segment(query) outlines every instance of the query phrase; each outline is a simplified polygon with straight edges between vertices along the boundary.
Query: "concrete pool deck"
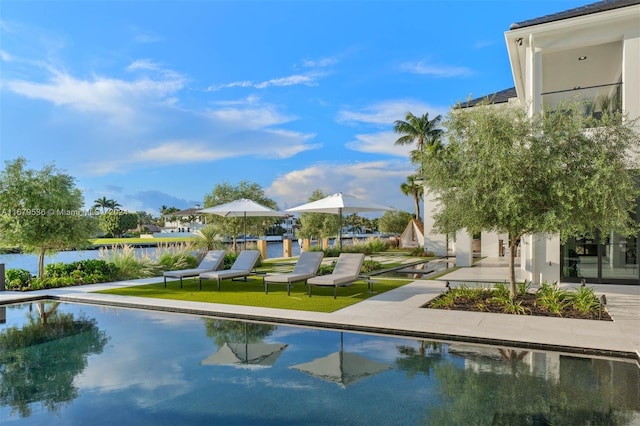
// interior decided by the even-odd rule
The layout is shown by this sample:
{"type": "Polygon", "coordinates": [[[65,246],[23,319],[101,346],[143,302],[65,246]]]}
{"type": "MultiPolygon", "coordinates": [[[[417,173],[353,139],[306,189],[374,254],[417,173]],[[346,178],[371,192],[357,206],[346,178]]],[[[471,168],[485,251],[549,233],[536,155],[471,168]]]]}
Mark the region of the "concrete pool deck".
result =
{"type": "MultiPolygon", "coordinates": [[[[598,321],[431,309],[421,308],[425,303],[442,292],[446,281],[454,284],[462,282],[504,282],[509,273],[504,263],[495,259],[486,259],[469,268],[460,268],[436,280],[417,280],[394,290],[374,296],[364,301],[332,313],[311,312],[257,307],[122,296],[92,293],[98,290],[157,282],[157,278],[25,292],[0,291],[0,305],[35,300],[46,297],[65,301],[157,310],[232,318],[257,320],[306,326],[345,329],[363,332],[384,333],[446,341],[458,341],[601,356],[632,358],[640,363],[640,286],[630,285],[588,284],[599,295],[606,294],[607,310],[614,321],[598,321]]],[[[565,288],[575,287],[577,284],[560,284],[565,288]]]]}

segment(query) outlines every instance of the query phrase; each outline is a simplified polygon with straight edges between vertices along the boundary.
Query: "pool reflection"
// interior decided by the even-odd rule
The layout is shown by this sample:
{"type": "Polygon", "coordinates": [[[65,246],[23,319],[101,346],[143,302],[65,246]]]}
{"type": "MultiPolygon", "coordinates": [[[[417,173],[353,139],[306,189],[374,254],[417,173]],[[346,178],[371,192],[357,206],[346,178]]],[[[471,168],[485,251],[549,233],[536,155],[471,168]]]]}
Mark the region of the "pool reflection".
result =
{"type": "Polygon", "coordinates": [[[558,353],[430,341],[398,337],[209,318],[188,315],[51,302],[7,306],[5,324],[0,324],[0,422],[20,420],[20,424],[46,424],[56,421],[71,424],[237,424],[477,424],[637,424],[640,417],[640,370],[634,361],[571,356],[558,353]]]}

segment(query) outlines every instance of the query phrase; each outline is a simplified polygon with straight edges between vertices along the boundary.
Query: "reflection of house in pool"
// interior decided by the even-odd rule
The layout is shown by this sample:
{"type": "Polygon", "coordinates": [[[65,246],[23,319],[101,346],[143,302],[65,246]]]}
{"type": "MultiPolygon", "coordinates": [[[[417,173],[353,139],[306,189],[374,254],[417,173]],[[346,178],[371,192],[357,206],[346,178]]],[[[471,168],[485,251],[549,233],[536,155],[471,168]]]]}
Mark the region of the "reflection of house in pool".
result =
{"type": "Polygon", "coordinates": [[[464,360],[465,370],[470,370],[480,374],[493,374],[501,376],[517,375],[521,377],[526,374],[558,385],[558,390],[569,395],[573,393],[586,399],[591,394],[603,399],[609,407],[614,407],[619,410],[628,410],[630,416],[635,412],[635,421],[628,424],[639,424],[640,392],[638,385],[640,378],[640,369],[633,359],[624,362],[619,359],[595,358],[586,358],[554,352],[540,352],[527,349],[470,345],[453,343],[448,350],[450,355],[459,356],[464,360]],[[582,375],[578,382],[576,371],[590,371],[586,378],[582,375]]]}

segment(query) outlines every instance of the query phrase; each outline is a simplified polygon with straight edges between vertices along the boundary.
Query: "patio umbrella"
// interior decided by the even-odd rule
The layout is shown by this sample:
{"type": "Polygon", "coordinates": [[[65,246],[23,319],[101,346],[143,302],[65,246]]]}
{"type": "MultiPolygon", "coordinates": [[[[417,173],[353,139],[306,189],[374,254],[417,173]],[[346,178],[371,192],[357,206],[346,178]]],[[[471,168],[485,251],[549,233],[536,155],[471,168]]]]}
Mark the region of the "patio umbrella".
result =
{"type": "Polygon", "coordinates": [[[262,368],[271,367],[276,361],[288,345],[279,343],[224,343],[217,352],[208,357],[201,362],[201,365],[227,365],[242,368],[262,368]]]}
{"type": "Polygon", "coordinates": [[[391,368],[388,364],[377,362],[360,355],[343,351],[343,334],[341,331],[340,336],[340,350],[325,357],[319,358],[309,362],[292,366],[291,368],[297,369],[313,376],[327,381],[336,383],[342,387],[345,387],[363,378],[376,374],[391,368]]]}
{"type": "Polygon", "coordinates": [[[354,213],[369,212],[394,210],[394,208],[366,201],[340,192],[315,201],[285,210],[288,212],[297,212],[301,213],[306,212],[337,214],[339,215],[339,243],[342,248],[342,215],[354,213]]]}
{"type": "Polygon", "coordinates": [[[239,199],[228,203],[218,205],[211,207],[198,210],[199,213],[204,213],[215,214],[224,217],[244,217],[244,241],[246,246],[246,217],[281,217],[286,215],[282,213],[264,206],[249,199],[239,199]]]}

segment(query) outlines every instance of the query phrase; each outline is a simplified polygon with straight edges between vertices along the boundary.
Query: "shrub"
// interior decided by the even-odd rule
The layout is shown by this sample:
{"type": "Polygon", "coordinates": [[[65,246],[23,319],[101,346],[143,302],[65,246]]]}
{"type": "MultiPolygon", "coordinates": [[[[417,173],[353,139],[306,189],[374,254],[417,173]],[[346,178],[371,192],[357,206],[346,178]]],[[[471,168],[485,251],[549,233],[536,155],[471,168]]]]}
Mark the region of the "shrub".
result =
{"type": "Polygon", "coordinates": [[[46,265],[45,270],[45,278],[52,278],[72,277],[79,283],[92,283],[109,281],[117,275],[117,271],[115,265],[106,261],[97,259],[89,259],[68,263],[69,264],[59,263],[55,263],[46,265]]]}
{"type": "Polygon", "coordinates": [[[161,275],[161,269],[153,260],[149,255],[143,255],[138,259],[132,246],[128,245],[120,246],[116,246],[109,250],[101,248],[98,255],[101,259],[114,264],[116,270],[114,279],[118,280],[122,280],[143,278],[161,275]]]}
{"type": "Polygon", "coordinates": [[[363,263],[361,270],[361,273],[369,273],[379,269],[381,269],[382,266],[380,262],[373,260],[365,260],[363,263]]]}
{"type": "Polygon", "coordinates": [[[414,247],[416,248],[412,248],[409,252],[410,255],[414,257],[435,257],[435,253],[431,251],[426,251],[425,252],[424,247],[414,247]]]}
{"type": "Polygon", "coordinates": [[[593,288],[584,287],[580,286],[579,289],[573,292],[568,295],[568,302],[572,304],[573,307],[582,313],[586,314],[598,312],[600,308],[600,302],[594,292],[593,288]]]}
{"type": "Polygon", "coordinates": [[[29,271],[24,269],[7,269],[5,272],[5,285],[6,289],[15,290],[20,290],[25,288],[29,286],[31,279],[31,275],[29,271]]]}
{"type": "Polygon", "coordinates": [[[165,252],[160,255],[157,263],[160,268],[164,271],[174,270],[189,269],[196,268],[198,263],[196,257],[190,254],[184,253],[177,253],[165,252]]]}
{"type": "Polygon", "coordinates": [[[536,293],[536,303],[540,306],[546,309],[551,313],[558,315],[561,315],[563,311],[568,304],[568,292],[559,288],[557,283],[549,284],[545,282],[541,286],[536,293]]]}

